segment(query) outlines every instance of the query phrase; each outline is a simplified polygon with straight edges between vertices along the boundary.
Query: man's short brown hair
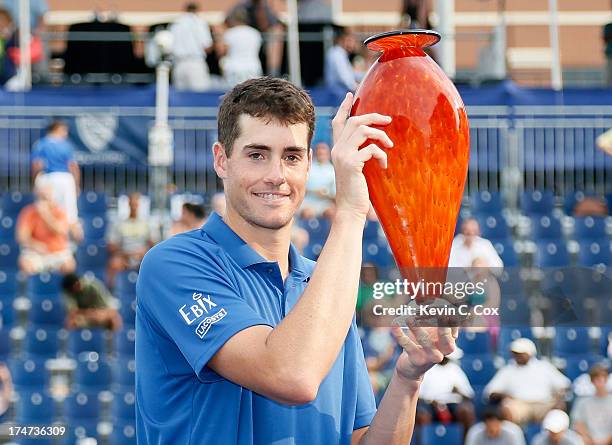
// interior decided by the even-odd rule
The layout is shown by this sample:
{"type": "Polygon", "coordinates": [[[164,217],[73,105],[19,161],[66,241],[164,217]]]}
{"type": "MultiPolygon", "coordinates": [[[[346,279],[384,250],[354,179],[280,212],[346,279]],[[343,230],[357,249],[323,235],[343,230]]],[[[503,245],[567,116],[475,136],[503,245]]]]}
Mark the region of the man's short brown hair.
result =
{"type": "Polygon", "coordinates": [[[308,125],[308,144],[309,146],[313,136],[315,125],[315,109],[311,98],[304,90],[283,79],[268,77],[261,77],[248,80],[237,85],[230,91],[223,96],[218,115],[218,134],[219,142],[224,146],[227,156],[230,156],[235,140],[240,136],[239,117],[244,114],[257,118],[264,118],[271,121],[275,120],[285,125],[304,123],[308,125]]]}
{"type": "Polygon", "coordinates": [[[589,371],[589,375],[591,379],[592,380],[599,376],[609,377],[608,376],[608,369],[602,365],[600,364],[596,364],[591,367],[589,371]]]}

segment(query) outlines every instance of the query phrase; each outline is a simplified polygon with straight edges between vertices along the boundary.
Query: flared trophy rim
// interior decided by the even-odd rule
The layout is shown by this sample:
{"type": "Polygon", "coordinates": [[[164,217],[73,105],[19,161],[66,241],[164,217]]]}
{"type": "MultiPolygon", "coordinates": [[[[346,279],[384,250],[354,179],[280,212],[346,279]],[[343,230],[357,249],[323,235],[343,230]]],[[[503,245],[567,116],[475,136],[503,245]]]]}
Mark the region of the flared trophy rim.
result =
{"type": "Polygon", "coordinates": [[[421,48],[432,46],[439,42],[442,36],[436,31],[425,29],[411,29],[409,30],[396,30],[384,32],[368,37],[363,43],[368,49],[376,51],[381,51],[385,49],[382,40],[390,37],[418,35],[428,36],[434,39],[429,39],[422,43],[413,46],[421,48]]]}

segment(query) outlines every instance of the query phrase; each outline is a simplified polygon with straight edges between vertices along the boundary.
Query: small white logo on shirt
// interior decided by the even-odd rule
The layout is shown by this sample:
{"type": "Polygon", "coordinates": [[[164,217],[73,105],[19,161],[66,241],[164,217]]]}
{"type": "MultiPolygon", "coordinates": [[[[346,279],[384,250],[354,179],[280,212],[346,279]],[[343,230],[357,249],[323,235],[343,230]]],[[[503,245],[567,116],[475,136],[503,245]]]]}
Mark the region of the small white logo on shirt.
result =
{"type": "Polygon", "coordinates": [[[179,308],[179,313],[188,325],[192,324],[205,314],[208,314],[217,304],[213,302],[210,295],[203,296],[203,293],[193,292],[192,298],[197,304],[188,306],[187,303],[179,308]]]}
{"type": "Polygon", "coordinates": [[[213,324],[219,321],[227,315],[226,309],[221,309],[216,313],[211,316],[206,318],[200,322],[195,331],[195,332],[201,339],[205,336],[212,324],[213,324]]]}

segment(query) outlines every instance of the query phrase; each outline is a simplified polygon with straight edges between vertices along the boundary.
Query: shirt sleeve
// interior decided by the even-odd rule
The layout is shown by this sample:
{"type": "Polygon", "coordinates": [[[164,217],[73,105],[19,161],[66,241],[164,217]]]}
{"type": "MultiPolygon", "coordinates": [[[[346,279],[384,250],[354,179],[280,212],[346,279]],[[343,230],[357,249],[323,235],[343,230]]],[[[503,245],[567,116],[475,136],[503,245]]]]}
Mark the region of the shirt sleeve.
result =
{"type": "Polygon", "coordinates": [[[376,413],[376,404],[373,390],[368,373],[362,346],[357,329],[355,319],[351,327],[353,338],[356,344],[357,358],[356,356],[357,376],[357,404],[353,429],[356,430],[370,425],[376,413]]]}
{"type": "Polygon", "coordinates": [[[501,368],[495,375],[491,381],[485,386],[484,390],[484,394],[488,397],[493,393],[503,393],[507,392],[507,380],[508,368],[501,368]]]}
{"type": "Polygon", "coordinates": [[[137,283],[137,304],[149,322],[175,344],[200,380],[205,379],[205,366],[215,353],[234,335],[240,331],[254,325],[270,325],[243,298],[236,283],[232,281],[229,264],[222,253],[214,247],[196,251],[185,243],[186,237],[177,236],[151,249],[142,262],[137,283]]]}
{"type": "Polygon", "coordinates": [[[475,395],[474,391],[465,373],[459,366],[455,365],[456,366],[456,370],[455,383],[457,388],[462,395],[468,398],[473,399],[475,395]]]}
{"type": "Polygon", "coordinates": [[[574,427],[576,422],[584,422],[585,418],[585,410],[583,409],[584,405],[584,400],[580,398],[575,402],[570,415],[572,422],[572,424],[574,427]]]}
{"type": "Polygon", "coordinates": [[[549,368],[549,372],[551,380],[551,386],[556,390],[561,390],[566,389],[571,386],[571,381],[554,366],[550,363],[546,362],[546,363],[549,368]]]}

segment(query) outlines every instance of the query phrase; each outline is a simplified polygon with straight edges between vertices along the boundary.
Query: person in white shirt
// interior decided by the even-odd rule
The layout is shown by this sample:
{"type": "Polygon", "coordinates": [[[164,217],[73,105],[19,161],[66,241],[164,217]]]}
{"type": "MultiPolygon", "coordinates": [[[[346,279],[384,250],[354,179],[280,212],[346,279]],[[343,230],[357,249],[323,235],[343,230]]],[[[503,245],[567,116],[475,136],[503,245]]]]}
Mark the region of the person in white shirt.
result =
{"type": "Polygon", "coordinates": [[[225,55],[221,60],[221,64],[224,78],[229,86],[233,86],[251,78],[262,76],[262,66],[259,58],[259,54],[262,43],[262,38],[260,32],[256,29],[246,24],[248,19],[247,15],[247,11],[245,7],[241,6],[233,9],[226,19],[226,23],[228,28],[223,34],[223,39],[225,55]]]}
{"type": "Polygon", "coordinates": [[[597,364],[589,370],[589,375],[595,390],[594,395],[580,398],[574,402],[571,416],[574,428],[580,434],[587,445],[608,445],[612,444],[612,394],[608,390],[607,384],[609,379],[607,367],[597,364]]]}
{"type": "Polygon", "coordinates": [[[478,221],[473,218],[469,218],[462,222],[461,233],[454,238],[451,249],[449,261],[449,267],[456,267],[467,268],[472,266],[475,260],[480,260],[490,268],[497,276],[503,267],[503,261],[499,256],[492,243],[488,240],[480,237],[480,227],[478,221]]]}
{"type": "Polygon", "coordinates": [[[208,66],[206,62],[206,54],[212,50],[213,42],[209,27],[197,14],[199,7],[196,3],[188,3],[185,8],[185,13],[179,16],[175,22],[169,27],[173,37],[172,49],[173,61],[173,85],[179,90],[204,91],[210,87],[210,76],[208,66]]]}
{"type": "Polygon", "coordinates": [[[548,412],[543,420],[542,426],[543,430],[534,437],[531,442],[531,445],[583,445],[584,443],[580,436],[575,432],[569,429],[570,423],[569,416],[563,411],[558,409],[554,409],[548,412]]]}
{"type": "Polygon", "coordinates": [[[465,441],[465,445],[525,445],[525,439],[522,429],[514,423],[504,420],[499,410],[491,407],[486,410],[483,415],[483,421],[476,424],[471,427],[468,433],[465,441]]]}
{"type": "Polygon", "coordinates": [[[325,56],[325,67],[324,74],[326,86],[337,92],[356,91],[358,80],[350,60],[349,55],[354,51],[356,44],[353,34],[347,28],[341,28],[337,34],[334,46],[328,50],[325,56]]]}
{"type": "Polygon", "coordinates": [[[306,186],[306,194],[303,203],[301,213],[301,217],[305,219],[320,216],[329,216],[328,211],[333,205],[335,197],[335,172],[331,160],[330,148],[328,144],[324,142],[318,142],[314,149],[314,158],[311,167],[306,186]]]}
{"type": "Polygon", "coordinates": [[[444,358],[439,364],[435,365],[424,375],[419,394],[419,400],[417,406],[417,423],[424,424],[435,422],[441,422],[456,421],[462,424],[466,433],[476,419],[474,407],[471,401],[475,394],[473,389],[465,373],[455,361],[461,358],[464,352],[457,348],[451,355],[444,358]]]}
{"type": "Polygon", "coordinates": [[[536,358],[536,346],[530,339],[520,338],[511,343],[510,349],[515,359],[500,369],[485,388],[484,393],[492,400],[501,400],[502,413],[506,419],[519,424],[542,421],[547,412],[556,407],[563,405],[563,395],[572,382],[550,363],[536,358]]]}

